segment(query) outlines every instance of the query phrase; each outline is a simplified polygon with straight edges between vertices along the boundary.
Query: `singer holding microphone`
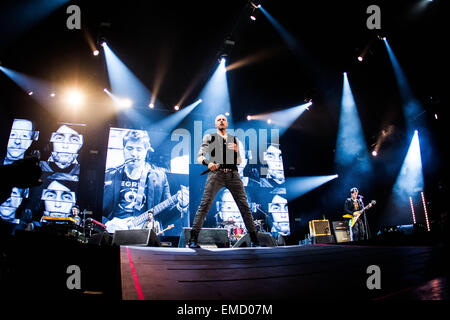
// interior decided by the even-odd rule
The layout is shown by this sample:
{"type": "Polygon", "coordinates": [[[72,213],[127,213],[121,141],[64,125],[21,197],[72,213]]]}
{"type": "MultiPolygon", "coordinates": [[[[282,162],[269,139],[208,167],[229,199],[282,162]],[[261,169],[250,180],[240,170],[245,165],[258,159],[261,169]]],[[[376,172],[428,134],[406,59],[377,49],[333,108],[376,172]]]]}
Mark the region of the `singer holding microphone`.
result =
{"type": "Polygon", "coordinates": [[[230,191],[238,207],[250,236],[251,242],[251,246],[256,247],[260,246],[258,242],[257,232],[242,181],[238,172],[237,165],[240,164],[241,160],[238,148],[238,142],[237,137],[227,134],[228,121],[224,115],[220,114],[215,119],[215,125],[217,132],[213,134],[208,134],[204,136],[197,160],[209,168],[204,173],[208,172],[208,176],[205,185],[203,196],[199,207],[195,216],[188,245],[191,248],[200,248],[198,241],[198,236],[204,221],[219,190],[225,187],[230,191]],[[209,161],[205,156],[209,154],[209,161]]]}
{"type": "MultiPolygon", "coordinates": [[[[344,210],[347,214],[357,217],[355,216],[359,214],[357,212],[364,209],[364,205],[362,200],[362,196],[359,195],[359,190],[354,186],[350,191],[351,197],[346,199],[344,206],[344,210]]],[[[368,232],[366,228],[367,223],[365,214],[363,219],[358,219],[353,227],[351,228],[350,233],[351,241],[356,241],[363,240],[368,238],[368,232]]],[[[370,203],[368,207],[373,206],[370,203]]]]}

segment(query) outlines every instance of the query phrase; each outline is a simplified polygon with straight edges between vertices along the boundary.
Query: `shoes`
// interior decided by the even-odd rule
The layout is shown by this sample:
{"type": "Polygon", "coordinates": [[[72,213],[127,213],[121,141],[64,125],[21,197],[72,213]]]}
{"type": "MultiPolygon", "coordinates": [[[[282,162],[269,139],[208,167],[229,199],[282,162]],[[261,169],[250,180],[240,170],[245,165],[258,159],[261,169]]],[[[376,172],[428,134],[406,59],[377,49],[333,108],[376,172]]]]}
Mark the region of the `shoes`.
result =
{"type": "Polygon", "coordinates": [[[258,240],[257,233],[258,232],[250,232],[250,238],[251,240],[250,247],[261,247],[261,246],[258,240]]]}
{"type": "Polygon", "coordinates": [[[196,231],[192,229],[190,234],[190,238],[188,243],[188,247],[194,249],[196,249],[201,248],[199,244],[198,243],[198,237],[199,231],[196,231]]]}

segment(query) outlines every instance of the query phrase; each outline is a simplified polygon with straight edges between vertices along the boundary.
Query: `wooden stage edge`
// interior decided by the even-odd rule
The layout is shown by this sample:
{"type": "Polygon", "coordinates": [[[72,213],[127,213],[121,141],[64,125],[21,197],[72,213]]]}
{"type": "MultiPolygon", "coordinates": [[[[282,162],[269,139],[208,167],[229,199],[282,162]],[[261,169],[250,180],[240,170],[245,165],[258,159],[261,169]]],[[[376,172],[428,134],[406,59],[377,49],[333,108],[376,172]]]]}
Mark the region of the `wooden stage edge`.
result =
{"type": "MultiPolygon", "coordinates": [[[[306,245],[257,248],[196,249],[128,246],[121,246],[120,253],[122,296],[123,300],[218,300],[287,299],[321,299],[334,300],[353,299],[372,300],[404,298],[405,292],[426,286],[430,280],[448,278],[448,265],[444,264],[446,252],[442,247],[401,246],[395,247],[336,245],[306,245]],[[380,270],[375,273],[374,268],[380,270]]],[[[410,295],[409,298],[420,299],[420,297],[410,295]]]]}

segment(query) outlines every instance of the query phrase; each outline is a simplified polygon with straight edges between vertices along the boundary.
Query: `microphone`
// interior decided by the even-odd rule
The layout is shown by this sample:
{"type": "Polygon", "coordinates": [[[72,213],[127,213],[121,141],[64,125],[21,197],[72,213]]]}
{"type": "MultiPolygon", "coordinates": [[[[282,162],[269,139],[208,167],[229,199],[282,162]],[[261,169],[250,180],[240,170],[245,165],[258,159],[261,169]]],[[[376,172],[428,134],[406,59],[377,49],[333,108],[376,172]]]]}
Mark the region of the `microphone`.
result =
{"type": "MultiPolygon", "coordinates": [[[[208,169],[201,173],[201,175],[203,175],[211,171],[209,168],[208,169]]],[[[222,168],[222,164],[219,164],[219,168],[218,169],[222,168]]]]}

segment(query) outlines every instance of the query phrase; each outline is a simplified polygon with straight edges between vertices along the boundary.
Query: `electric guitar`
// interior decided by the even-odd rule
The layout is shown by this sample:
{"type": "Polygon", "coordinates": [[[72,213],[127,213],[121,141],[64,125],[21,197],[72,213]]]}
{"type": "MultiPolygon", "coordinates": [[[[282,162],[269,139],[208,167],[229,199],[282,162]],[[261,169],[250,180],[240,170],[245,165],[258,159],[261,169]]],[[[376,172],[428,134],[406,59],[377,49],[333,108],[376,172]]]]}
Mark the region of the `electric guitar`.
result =
{"type": "Polygon", "coordinates": [[[372,200],[370,203],[361,210],[354,212],[353,214],[354,215],[348,214],[343,215],[343,218],[346,218],[351,219],[350,226],[352,228],[360,217],[365,211],[366,210],[370,208],[377,203],[376,202],[375,200],[372,200]],[[358,215],[354,216],[355,212],[356,214],[358,215]]]}
{"type": "Polygon", "coordinates": [[[166,228],[157,233],[157,237],[158,236],[162,234],[166,231],[171,229],[174,228],[174,224],[172,224],[170,225],[166,228]]]}
{"type": "Polygon", "coordinates": [[[105,224],[107,232],[110,233],[115,233],[116,230],[121,230],[142,229],[145,223],[145,222],[149,220],[149,214],[153,214],[154,217],[167,208],[177,203],[178,201],[177,199],[179,194],[188,190],[188,187],[182,186],[182,190],[179,191],[174,195],[152,208],[148,210],[136,217],[130,217],[122,219],[118,218],[114,218],[105,224]]]}

